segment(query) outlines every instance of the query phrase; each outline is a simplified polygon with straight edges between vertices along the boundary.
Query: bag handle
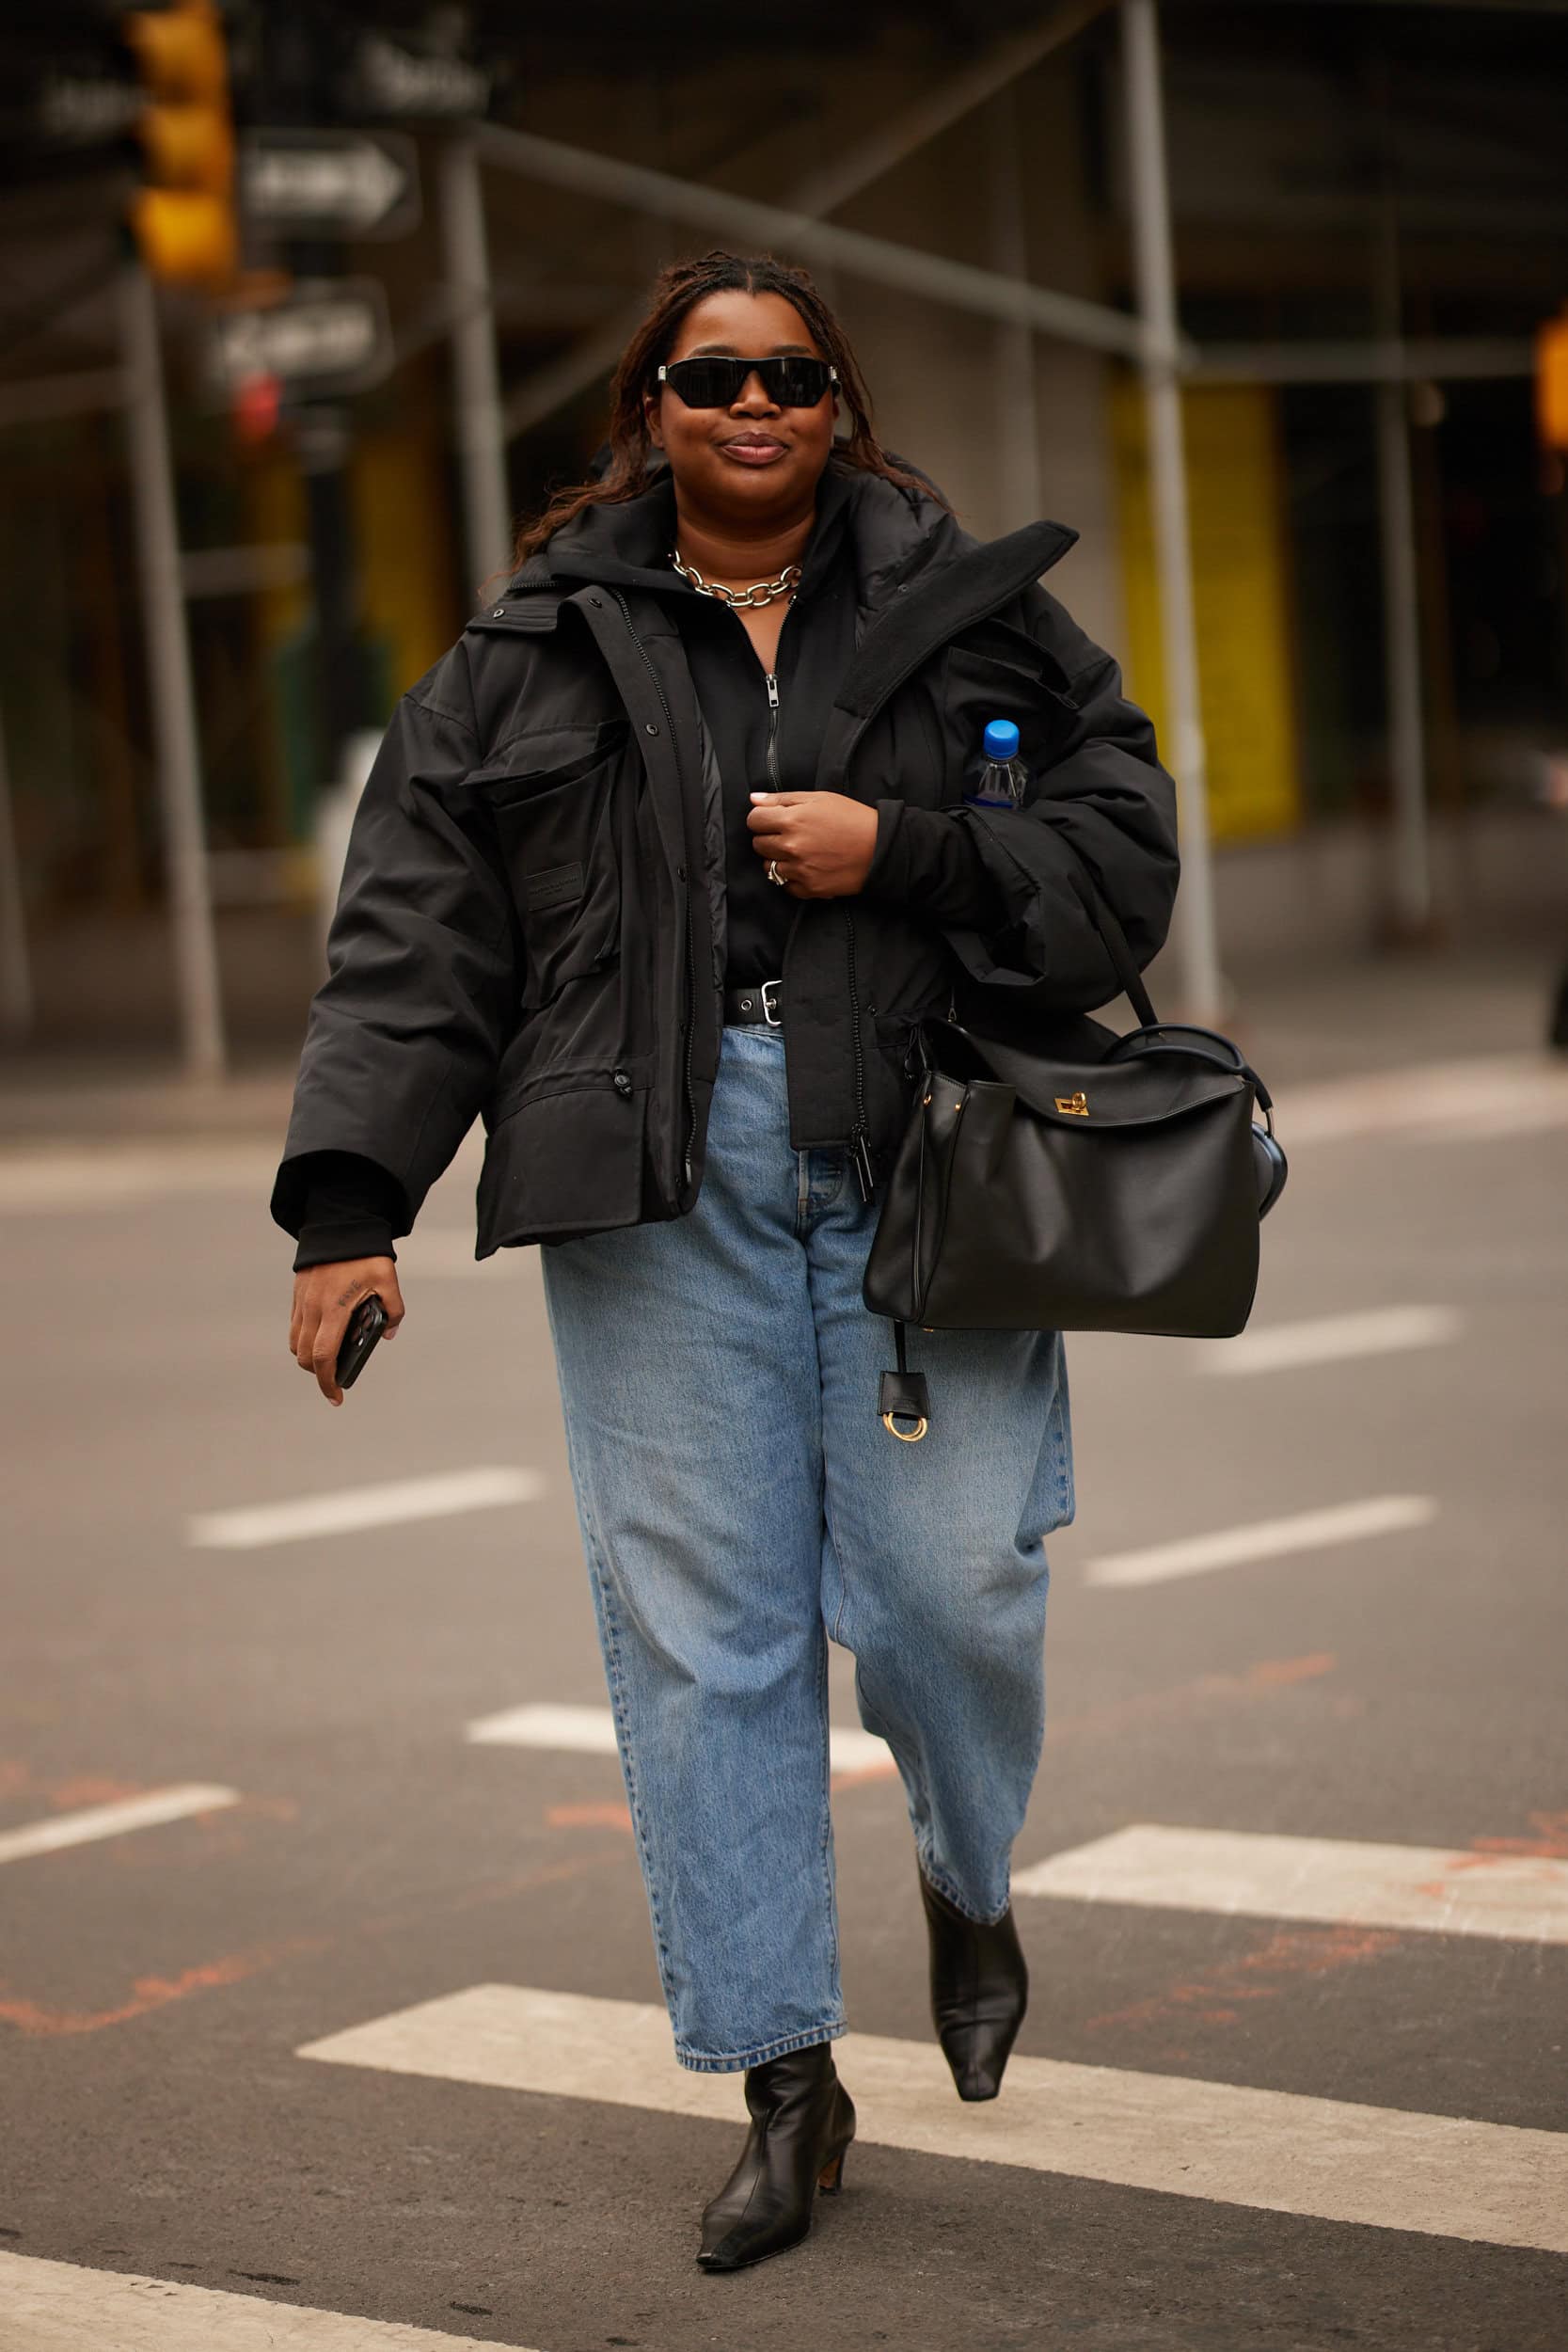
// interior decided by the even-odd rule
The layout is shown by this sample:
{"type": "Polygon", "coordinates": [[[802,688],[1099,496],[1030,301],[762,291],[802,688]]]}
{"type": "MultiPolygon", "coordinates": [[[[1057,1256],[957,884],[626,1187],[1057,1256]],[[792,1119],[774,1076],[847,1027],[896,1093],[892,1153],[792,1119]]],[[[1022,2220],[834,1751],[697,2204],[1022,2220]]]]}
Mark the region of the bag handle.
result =
{"type": "Polygon", "coordinates": [[[1120,987],[1142,1026],[1152,1029],[1161,1025],[1119,920],[1096,885],[1080,852],[1060,830],[1053,828],[1077,861],[1071,871],[1072,883],[1107,953],[1120,987]]]}

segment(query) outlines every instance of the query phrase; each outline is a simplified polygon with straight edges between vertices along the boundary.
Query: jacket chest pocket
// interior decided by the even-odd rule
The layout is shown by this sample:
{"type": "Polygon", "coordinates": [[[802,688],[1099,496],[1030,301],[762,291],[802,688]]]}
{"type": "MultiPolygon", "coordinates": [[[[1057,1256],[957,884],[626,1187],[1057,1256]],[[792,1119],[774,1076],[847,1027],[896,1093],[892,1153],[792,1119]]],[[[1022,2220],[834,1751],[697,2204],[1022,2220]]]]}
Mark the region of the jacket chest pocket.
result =
{"type": "Polygon", "coordinates": [[[620,835],[630,795],[625,771],[628,723],[618,719],[599,724],[553,730],[521,739],[468,778],[469,787],[483,799],[494,822],[518,916],[523,950],[522,1009],[533,1011],[551,1002],[568,984],[601,969],[621,953],[623,861],[620,835]]]}

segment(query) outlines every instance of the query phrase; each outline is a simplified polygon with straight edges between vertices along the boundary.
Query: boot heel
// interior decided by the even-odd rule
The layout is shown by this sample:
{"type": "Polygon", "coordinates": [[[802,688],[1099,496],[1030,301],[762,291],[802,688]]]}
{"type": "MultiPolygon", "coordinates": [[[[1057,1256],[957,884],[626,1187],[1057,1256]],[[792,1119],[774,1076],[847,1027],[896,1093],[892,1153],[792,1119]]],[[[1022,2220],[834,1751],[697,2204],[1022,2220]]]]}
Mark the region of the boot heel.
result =
{"type": "Polygon", "coordinates": [[[826,2195],[836,2195],[842,2193],[843,2182],[843,2169],[847,2150],[842,2150],[822,2169],[818,2177],[819,2193],[826,2195]]]}

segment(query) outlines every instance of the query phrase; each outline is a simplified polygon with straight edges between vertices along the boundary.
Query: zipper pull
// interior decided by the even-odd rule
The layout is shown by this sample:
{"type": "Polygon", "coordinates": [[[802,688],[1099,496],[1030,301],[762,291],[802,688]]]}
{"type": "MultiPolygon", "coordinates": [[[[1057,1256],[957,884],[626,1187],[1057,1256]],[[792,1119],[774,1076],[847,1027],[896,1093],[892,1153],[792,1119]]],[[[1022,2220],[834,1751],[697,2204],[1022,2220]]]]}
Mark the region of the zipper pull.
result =
{"type": "Polygon", "coordinates": [[[777,714],[780,707],[780,699],[777,676],[773,674],[766,674],[766,683],[768,697],[770,712],[777,714]]]}
{"type": "Polygon", "coordinates": [[[851,1147],[851,1155],[863,1204],[869,1205],[875,1197],[876,1185],[875,1174],[864,1133],[861,1131],[854,1136],[851,1147]]]}

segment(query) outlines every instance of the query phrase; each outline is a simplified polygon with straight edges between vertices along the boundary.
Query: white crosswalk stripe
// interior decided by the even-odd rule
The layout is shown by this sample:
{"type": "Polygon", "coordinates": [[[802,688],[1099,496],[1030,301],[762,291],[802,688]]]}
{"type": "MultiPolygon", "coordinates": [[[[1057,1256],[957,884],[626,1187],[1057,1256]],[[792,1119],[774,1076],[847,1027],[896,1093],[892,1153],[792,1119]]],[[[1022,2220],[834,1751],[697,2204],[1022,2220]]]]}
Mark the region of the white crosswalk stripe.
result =
{"type": "MultiPolygon", "coordinates": [[[[474,1744],[511,1745],[552,1751],[614,1756],[618,1751],[611,1709],[583,1705],[531,1703],[477,1719],[467,1727],[467,1740],[474,1744]]],[[[833,1724],[830,1730],[832,1769],[835,1772],[857,1772],[878,1766],[892,1767],[892,1757],[886,1743],[863,1728],[833,1724]]]]}
{"type": "Polygon", "coordinates": [[[289,1502],[213,1512],[191,1518],[187,1532],[189,1544],[196,1548],[245,1549],[454,1515],[477,1509],[536,1500],[546,1491],[546,1481],[533,1470],[496,1467],[444,1473],[304,1497],[289,1502]]]}
{"type": "Polygon", "coordinates": [[[1053,1898],[1568,1945],[1568,1859],[1137,1824],[1016,1872],[1011,1883],[1015,1896],[1053,1898]]]}
{"type": "Polygon", "coordinates": [[[1421,1065],[1357,1074],[1291,1091],[1282,1129],[1290,1147],[1410,1132],[1438,1142],[1464,1143],[1489,1137],[1550,1131],[1568,1124],[1568,1073],[1559,1061],[1544,1056],[1483,1057],[1448,1064],[1421,1065]]]}
{"type": "Polygon", "coordinates": [[[1209,1376],[1237,1377],[1283,1369],[1331,1363],[1445,1344],[1459,1337],[1465,1319],[1452,1308],[1407,1305],[1312,1318],[1289,1324],[1259,1327],[1227,1340],[1194,1343],[1194,1359],[1198,1370],[1209,1376]]]}
{"type": "MultiPolygon", "coordinates": [[[[933,2044],[855,2035],[841,2046],[842,2070],[857,2102],[862,2141],[1296,2215],[1501,2245],[1568,2251],[1568,2136],[1207,2081],[1014,2056],[1002,2101],[974,2109],[957,2105],[942,2054],[933,2044]]],[[[660,2008],[491,1983],[433,2000],[306,2045],[297,2055],[309,2059],[643,2108],[735,2123],[742,2109],[736,2077],[687,2072],[675,2065],[660,2008]]]]}
{"type": "Polygon", "coordinates": [[[0,2251],[0,2343],[7,2352],[527,2352],[527,2348],[402,2324],[377,2321],[137,2274],[123,2274],[0,2251]]]}
{"type": "Polygon", "coordinates": [[[0,1834],[0,1865],[159,1825],[230,1805],[240,1801],[238,1790],[221,1786],[198,1784],[173,1787],[55,1816],[0,1834]]]}
{"type": "Polygon", "coordinates": [[[1085,1567],[1085,1582],[1101,1588],[1139,1586],[1323,1549],[1425,1526],[1436,1516],[1436,1501],[1427,1496],[1390,1495],[1306,1512],[1096,1558],[1085,1567]]]}

